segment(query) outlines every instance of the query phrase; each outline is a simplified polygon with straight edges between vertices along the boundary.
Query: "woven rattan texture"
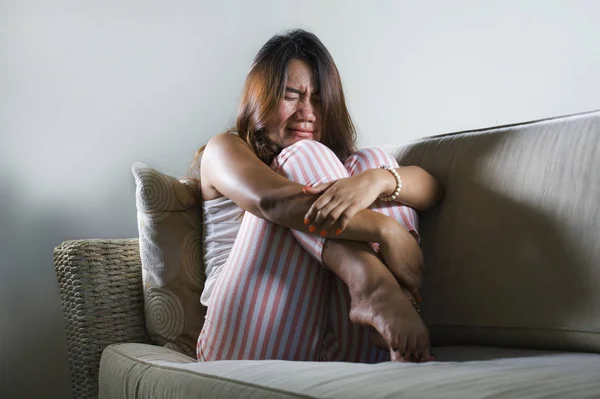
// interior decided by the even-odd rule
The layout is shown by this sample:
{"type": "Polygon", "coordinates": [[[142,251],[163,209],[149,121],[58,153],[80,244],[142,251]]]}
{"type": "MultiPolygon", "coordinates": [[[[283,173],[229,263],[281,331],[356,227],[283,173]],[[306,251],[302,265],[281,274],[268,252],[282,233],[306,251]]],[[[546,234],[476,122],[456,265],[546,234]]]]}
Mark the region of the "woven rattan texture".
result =
{"type": "Polygon", "coordinates": [[[98,239],[66,241],[54,249],[54,265],[58,280],[64,317],[72,383],[73,398],[85,398],[96,397],[98,392],[98,371],[101,354],[105,347],[113,343],[130,342],[150,343],[145,324],[142,276],[138,239],[125,239],[109,240],[98,239]]]}

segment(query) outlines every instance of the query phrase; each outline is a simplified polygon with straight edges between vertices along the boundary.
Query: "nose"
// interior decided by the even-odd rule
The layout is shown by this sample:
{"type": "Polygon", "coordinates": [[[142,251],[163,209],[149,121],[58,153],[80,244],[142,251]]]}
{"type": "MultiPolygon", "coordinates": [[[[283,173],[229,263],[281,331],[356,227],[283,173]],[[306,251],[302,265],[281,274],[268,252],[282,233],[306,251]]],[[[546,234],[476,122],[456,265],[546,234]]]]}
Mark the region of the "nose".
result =
{"type": "Polygon", "coordinates": [[[309,99],[308,100],[300,101],[298,107],[297,114],[300,120],[310,122],[315,122],[316,118],[314,106],[309,99]]]}

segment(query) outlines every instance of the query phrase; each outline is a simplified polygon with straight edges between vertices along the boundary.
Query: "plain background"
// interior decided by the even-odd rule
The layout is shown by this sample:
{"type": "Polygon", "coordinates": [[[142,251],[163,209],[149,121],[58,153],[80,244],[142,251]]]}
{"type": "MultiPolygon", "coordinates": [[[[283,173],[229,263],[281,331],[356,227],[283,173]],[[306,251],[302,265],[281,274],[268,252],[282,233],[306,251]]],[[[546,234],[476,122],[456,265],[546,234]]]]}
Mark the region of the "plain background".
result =
{"type": "Polygon", "coordinates": [[[332,53],[342,75],[349,107],[359,132],[361,146],[405,143],[423,136],[573,113],[600,108],[600,22],[600,1],[490,1],[246,1],[52,0],[0,0],[0,385],[0,392],[8,397],[69,397],[69,376],[59,296],[52,263],[52,249],[63,240],[81,238],[120,238],[137,236],[132,163],[140,160],[166,173],[182,177],[196,148],[233,124],[243,81],[255,52],[274,34],[298,26],[316,33],[332,53]]]}

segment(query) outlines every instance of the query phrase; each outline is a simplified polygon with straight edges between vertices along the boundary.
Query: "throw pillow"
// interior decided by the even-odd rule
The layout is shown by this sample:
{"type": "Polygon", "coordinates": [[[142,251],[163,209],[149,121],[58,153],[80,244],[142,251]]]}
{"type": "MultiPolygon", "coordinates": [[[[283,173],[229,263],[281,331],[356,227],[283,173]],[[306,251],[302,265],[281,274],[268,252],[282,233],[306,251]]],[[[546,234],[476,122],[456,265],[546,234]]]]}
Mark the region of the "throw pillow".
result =
{"type": "Polygon", "coordinates": [[[180,180],[161,173],[142,163],[135,163],[132,167],[136,185],[136,201],[140,251],[144,291],[146,323],[150,337],[157,344],[176,350],[194,358],[197,338],[202,328],[206,309],[200,303],[200,297],[205,281],[202,248],[202,211],[201,198],[197,182],[193,180],[180,180]]]}

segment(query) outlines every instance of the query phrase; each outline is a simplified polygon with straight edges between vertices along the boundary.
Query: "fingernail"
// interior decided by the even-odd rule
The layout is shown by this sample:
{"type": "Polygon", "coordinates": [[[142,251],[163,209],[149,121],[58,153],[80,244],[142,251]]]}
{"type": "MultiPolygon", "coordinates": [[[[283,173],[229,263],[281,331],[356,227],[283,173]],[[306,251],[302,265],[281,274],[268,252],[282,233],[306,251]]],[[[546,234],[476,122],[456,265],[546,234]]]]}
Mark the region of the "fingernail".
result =
{"type": "Polygon", "coordinates": [[[337,235],[341,234],[342,230],[343,229],[339,228],[337,229],[335,234],[337,235]]]}
{"type": "Polygon", "coordinates": [[[309,186],[305,186],[304,188],[303,186],[302,192],[306,194],[308,194],[307,190],[309,189],[307,188],[311,188],[309,186]]]}
{"type": "Polygon", "coordinates": [[[326,230],[322,230],[320,233],[321,238],[322,237],[325,237],[327,233],[327,232],[326,230]]]}
{"type": "Polygon", "coordinates": [[[311,225],[309,228],[309,232],[312,233],[313,233],[317,230],[315,226],[311,225]]]}
{"type": "Polygon", "coordinates": [[[306,217],[304,220],[304,224],[306,225],[310,224],[310,222],[306,217]]]}

